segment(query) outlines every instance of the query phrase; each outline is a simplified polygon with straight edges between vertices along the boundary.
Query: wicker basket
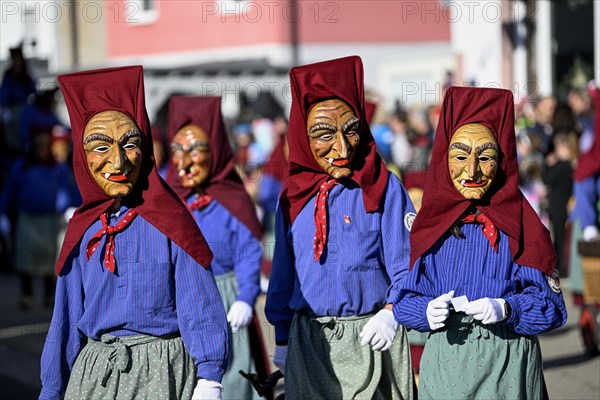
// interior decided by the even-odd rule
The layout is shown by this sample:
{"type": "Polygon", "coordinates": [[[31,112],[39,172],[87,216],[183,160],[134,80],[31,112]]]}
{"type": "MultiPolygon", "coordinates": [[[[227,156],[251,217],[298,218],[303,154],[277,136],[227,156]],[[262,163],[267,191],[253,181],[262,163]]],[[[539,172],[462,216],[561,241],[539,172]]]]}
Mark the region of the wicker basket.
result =
{"type": "Polygon", "coordinates": [[[578,248],[582,261],[583,283],[583,291],[584,303],[589,304],[600,304],[600,241],[587,242],[583,241],[578,241],[578,248]]]}

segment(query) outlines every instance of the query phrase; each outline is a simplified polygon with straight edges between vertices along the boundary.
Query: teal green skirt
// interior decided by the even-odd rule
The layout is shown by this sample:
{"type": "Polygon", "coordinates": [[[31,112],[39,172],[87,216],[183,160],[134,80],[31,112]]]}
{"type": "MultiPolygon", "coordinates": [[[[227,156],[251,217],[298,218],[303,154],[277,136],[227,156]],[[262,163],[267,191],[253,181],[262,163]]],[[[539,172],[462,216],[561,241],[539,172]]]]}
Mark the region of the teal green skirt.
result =
{"type": "Polygon", "coordinates": [[[444,328],[431,333],[426,343],[420,366],[419,399],[543,399],[543,390],[542,360],[539,342],[536,336],[522,336],[515,333],[501,323],[485,325],[464,314],[451,314],[444,328]]]}
{"type": "Polygon", "coordinates": [[[121,400],[134,399],[191,399],[197,381],[194,361],[185,348],[180,336],[159,337],[144,335],[117,337],[105,333],[99,341],[90,339],[78,356],[74,364],[66,391],[65,399],[79,400],[84,399],[117,399],[121,400]]]}
{"type": "Polygon", "coordinates": [[[285,395],[287,400],[304,399],[321,399],[326,400],[345,399],[413,399],[413,379],[409,349],[405,328],[400,328],[390,349],[382,352],[374,351],[368,346],[361,346],[359,334],[372,315],[353,317],[323,317],[313,318],[297,313],[292,323],[288,344],[285,377],[285,395]]]}

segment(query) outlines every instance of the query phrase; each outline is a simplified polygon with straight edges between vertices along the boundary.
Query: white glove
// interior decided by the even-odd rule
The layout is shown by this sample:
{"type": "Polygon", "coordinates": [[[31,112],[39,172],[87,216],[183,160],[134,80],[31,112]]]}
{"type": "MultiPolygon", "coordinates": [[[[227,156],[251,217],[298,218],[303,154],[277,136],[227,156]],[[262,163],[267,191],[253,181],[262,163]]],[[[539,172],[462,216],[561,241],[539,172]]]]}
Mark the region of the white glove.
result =
{"type": "Polygon", "coordinates": [[[507,302],[503,299],[498,299],[482,298],[477,300],[469,302],[465,307],[464,312],[469,315],[472,315],[474,319],[480,320],[484,324],[493,324],[502,321],[506,318],[504,303],[507,302]]]}
{"type": "Polygon", "coordinates": [[[429,301],[426,311],[426,316],[431,330],[436,330],[441,328],[445,326],[444,321],[448,318],[449,314],[449,308],[450,302],[454,295],[454,290],[451,291],[438,297],[438,298],[429,301]]]}
{"type": "Polygon", "coordinates": [[[368,321],[363,328],[360,334],[362,347],[369,344],[373,351],[385,351],[389,349],[392,344],[398,329],[398,324],[395,320],[392,311],[384,308],[372,317],[368,321]]]}
{"type": "Polygon", "coordinates": [[[240,329],[244,328],[249,325],[252,319],[253,311],[252,307],[245,302],[239,300],[234,302],[231,306],[229,311],[227,315],[227,320],[230,324],[233,333],[236,333],[240,329]]]}
{"type": "Polygon", "coordinates": [[[68,224],[70,220],[73,216],[77,208],[75,207],[69,207],[64,211],[63,216],[64,221],[68,224]]]}
{"type": "Polygon", "coordinates": [[[582,237],[585,242],[594,241],[600,239],[600,235],[598,229],[595,225],[589,225],[584,228],[582,232],[582,237]]]}
{"type": "Polygon", "coordinates": [[[275,348],[275,352],[273,358],[273,363],[278,367],[281,372],[285,375],[285,367],[286,363],[287,351],[288,346],[286,345],[276,345],[275,348]]]}
{"type": "Polygon", "coordinates": [[[204,379],[200,378],[197,382],[196,386],[192,395],[192,400],[222,400],[222,392],[223,388],[221,384],[215,381],[211,381],[204,379]]]}

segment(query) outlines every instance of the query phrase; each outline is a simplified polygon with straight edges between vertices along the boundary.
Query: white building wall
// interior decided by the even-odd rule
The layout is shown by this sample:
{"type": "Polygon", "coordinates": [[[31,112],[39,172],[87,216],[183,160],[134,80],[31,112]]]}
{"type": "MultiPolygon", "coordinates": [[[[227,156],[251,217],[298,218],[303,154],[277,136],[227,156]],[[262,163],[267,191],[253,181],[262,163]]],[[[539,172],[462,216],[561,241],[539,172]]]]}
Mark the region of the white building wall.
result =
{"type": "MultiPolygon", "coordinates": [[[[397,99],[406,105],[431,104],[442,100],[440,95],[446,72],[455,68],[453,55],[449,43],[394,44],[385,44],[345,43],[301,45],[299,49],[299,61],[301,65],[358,54],[363,60],[365,75],[365,88],[381,96],[386,106],[391,108],[397,99]]],[[[234,49],[225,49],[157,55],[113,58],[108,62],[113,65],[120,65],[137,63],[156,68],[189,66],[200,63],[249,59],[264,59],[273,66],[290,66],[291,52],[290,46],[278,45],[257,45],[234,49]]],[[[254,90],[254,86],[272,92],[286,110],[290,108],[289,82],[288,75],[277,77],[209,77],[203,84],[201,78],[193,78],[197,86],[189,84],[198,95],[206,91],[215,95],[232,94],[237,88],[254,90]]],[[[169,79],[159,79],[160,84],[166,86],[160,89],[160,93],[168,93],[182,89],[179,82],[180,78],[175,75],[169,79]]],[[[230,115],[235,115],[237,107],[230,107],[231,102],[224,102],[224,112],[230,115]]],[[[151,98],[149,108],[156,102],[151,98]]]]}
{"type": "Polygon", "coordinates": [[[417,106],[425,103],[430,104],[440,101],[440,97],[433,93],[444,84],[445,71],[454,69],[454,58],[449,42],[430,42],[428,43],[398,44],[371,44],[359,43],[304,45],[300,48],[299,56],[301,64],[305,64],[352,55],[357,55],[361,57],[364,67],[365,88],[376,93],[382,97],[386,106],[391,110],[396,100],[400,100],[404,105],[417,106]]]}
{"type": "Polygon", "coordinates": [[[547,96],[553,94],[554,51],[555,47],[552,36],[552,6],[549,0],[537,0],[538,10],[538,15],[536,19],[537,31],[535,47],[536,47],[536,69],[537,75],[538,91],[541,96],[547,96]]]}
{"type": "Polygon", "coordinates": [[[448,7],[451,24],[451,37],[452,49],[462,60],[462,70],[457,72],[457,76],[461,76],[465,84],[474,80],[479,86],[502,87],[502,62],[501,58],[502,40],[502,8],[499,0],[471,1],[448,0],[448,7]]]}
{"type": "Polygon", "coordinates": [[[51,67],[57,61],[54,56],[57,52],[57,46],[56,33],[58,24],[68,17],[60,2],[56,1],[23,0],[19,1],[0,1],[0,59],[3,63],[10,58],[9,49],[24,42],[24,56],[44,59],[48,59],[51,67]],[[32,40],[36,41],[35,48],[30,45],[32,40]]]}

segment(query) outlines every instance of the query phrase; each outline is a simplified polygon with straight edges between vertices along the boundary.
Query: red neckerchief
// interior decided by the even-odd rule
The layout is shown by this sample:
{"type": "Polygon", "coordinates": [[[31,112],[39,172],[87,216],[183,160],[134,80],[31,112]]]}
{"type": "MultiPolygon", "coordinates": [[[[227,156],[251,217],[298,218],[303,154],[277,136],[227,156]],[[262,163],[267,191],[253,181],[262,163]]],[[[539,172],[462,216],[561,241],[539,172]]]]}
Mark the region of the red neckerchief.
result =
{"type": "Polygon", "coordinates": [[[315,201],[314,217],[316,230],[314,240],[314,256],[315,262],[319,260],[324,250],[327,240],[327,202],[329,191],[334,185],[338,183],[336,180],[332,179],[325,182],[321,185],[315,201]]]}
{"type": "Polygon", "coordinates": [[[116,266],[114,255],[114,241],[115,235],[125,229],[137,215],[136,209],[130,209],[122,219],[114,226],[108,226],[108,213],[104,213],[99,216],[102,223],[102,227],[89,241],[86,248],[86,256],[88,260],[98,247],[103,236],[107,235],[106,246],[106,251],[104,261],[105,267],[112,273],[114,273],[116,266]]]}
{"type": "Polygon", "coordinates": [[[188,209],[191,211],[197,210],[200,211],[202,210],[210,204],[214,198],[212,195],[204,194],[200,195],[196,195],[199,196],[193,202],[188,205],[188,209]]]}
{"type": "Polygon", "coordinates": [[[461,220],[465,223],[478,223],[482,225],[482,231],[490,243],[491,247],[497,252],[498,248],[499,230],[489,218],[485,214],[482,213],[470,214],[461,220]]]}

